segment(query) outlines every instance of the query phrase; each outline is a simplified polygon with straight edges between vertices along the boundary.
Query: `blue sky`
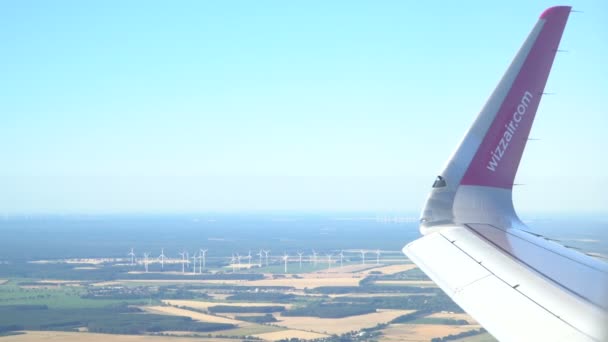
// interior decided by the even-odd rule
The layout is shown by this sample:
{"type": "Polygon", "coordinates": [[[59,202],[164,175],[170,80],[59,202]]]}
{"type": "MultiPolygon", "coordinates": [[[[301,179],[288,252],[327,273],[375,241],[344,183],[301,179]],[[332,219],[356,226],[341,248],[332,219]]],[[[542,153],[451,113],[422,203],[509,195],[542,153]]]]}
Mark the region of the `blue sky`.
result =
{"type": "MultiPolygon", "coordinates": [[[[0,159],[0,213],[78,213],[294,210],[418,212],[433,180],[487,98],[544,8],[555,4],[546,1],[466,2],[448,4],[396,1],[312,1],[302,2],[270,1],[127,1],[3,1],[0,5],[0,159]]],[[[517,177],[516,207],[527,212],[607,212],[608,203],[606,95],[608,91],[608,2],[583,0],[573,5],[584,13],[572,14],[560,46],[568,52],[558,54],[546,91],[557,93],[543,99],[531,136],[539,139],[529,143],[517,177]]]]}

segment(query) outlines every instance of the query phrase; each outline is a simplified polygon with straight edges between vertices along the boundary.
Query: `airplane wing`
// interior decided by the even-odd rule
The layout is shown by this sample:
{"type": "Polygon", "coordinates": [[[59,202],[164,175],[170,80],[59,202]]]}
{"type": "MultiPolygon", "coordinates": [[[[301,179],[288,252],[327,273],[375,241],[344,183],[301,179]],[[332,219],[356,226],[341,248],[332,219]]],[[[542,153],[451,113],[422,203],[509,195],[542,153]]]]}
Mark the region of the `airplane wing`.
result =
{"type": "Polygon", "coordinates": [[[423,237],[406,245],[402,251],[460,306],[477,320],[494,336],[502,341],[608,341],[608,264],[528,232],[513,209],[512,192],[515,176],[571,7],[560,6],[550,8],[543,12],[498,85],[434,184],[422,213],[420,229],[423,237]]]}

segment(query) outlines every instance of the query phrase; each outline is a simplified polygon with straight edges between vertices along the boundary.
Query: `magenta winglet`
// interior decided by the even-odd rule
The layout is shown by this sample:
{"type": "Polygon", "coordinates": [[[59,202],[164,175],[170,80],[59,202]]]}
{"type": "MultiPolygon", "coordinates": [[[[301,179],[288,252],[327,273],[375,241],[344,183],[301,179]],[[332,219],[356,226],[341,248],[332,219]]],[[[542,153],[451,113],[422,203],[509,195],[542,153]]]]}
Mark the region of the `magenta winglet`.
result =
{"type": "Polygon", "coordinates": [[[509,189],[513,186],[514,180],[544,88],[570,12],[570,7],[562,6],[549,8],[543,13],[536,27],[542,26],[520,69],[514,70],[516,74],[511,87],[506,94],[491,124],[461,180],[461,185],[472,185],[494,187],[509,189]]]}
{"type": "Polygon", "coordinates": [[[540,19],[549,19],[552,17],[561,17],[566,16],[567,18],[567,14],[569,14],[571,10],[571,6],[555,6],[547,9],[543,12],[539,18],[540,19]]]}

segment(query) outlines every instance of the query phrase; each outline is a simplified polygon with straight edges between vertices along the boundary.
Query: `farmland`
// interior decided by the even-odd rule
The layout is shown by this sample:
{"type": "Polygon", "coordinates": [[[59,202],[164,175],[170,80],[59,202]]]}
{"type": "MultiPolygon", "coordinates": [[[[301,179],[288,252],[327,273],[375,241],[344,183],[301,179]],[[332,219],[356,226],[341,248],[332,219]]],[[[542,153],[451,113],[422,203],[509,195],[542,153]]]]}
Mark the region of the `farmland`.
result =
{"type": "Polygon", "coordinates": [[[342,318],[323,318],[302,316],[300,317],[284,317],[286,316],[277,317],[278,321],[276,325],[294,329],[295,328],[327,334],[335,334],[339,335],[353,331],[358,331],[366,328],[370,328],[380,324],[385,324],[402,315],[412,312],[407,310],[378,310],[378,312],[360,315],[356,315],[342,318]]]}
{"type": "MultiPolygon", "coordinates": [[[[179,221],[188,228],[176,228],[177,239],[158,226],[160,221],[144,221],[145,226],[117,231],[115,235],[130,240],[126,248],[124,241],[99,234],[92,243],[83,234],[85,228],[65,228],[61,241],[79,241],[72,248],[67,244],[44,248],[45,238],[52,238],[37,226],[33,236],[26,230],[17,232],[39,247],[26,256],[15,249],[20,240],[8,229],[2,246],[3,258],[0,262],[0,326],[3,336],[0,341],[36,340],[46,336],[63,340],[102,339],[123,341],[188,341],[191,337],[204,341],[280,340],[365,341],[429,340],[447,337],[460,341],[492,341],[475,320],[466,314],[400,252],[405,236],[418,236],[417,228],[380,223],[368,220],[316,220],[310,221],[238,221],[247,227],[239,229],[210,220],[179,221]],[[199,245],[209,249],[204,268],[200,258],[192,258],[199,245]],[[190,250],[189,263],[176,252],[190,250]],[[137,247],[133,260],[127,255],[133,243],[137,247]],[[142,258],[142,252],[151,250],[153,257],[142,258]],[[162,263],[158,256],[162,249],[167,256],[162,263]],[[259,257],[260,250],[271,251],[268,256],[259,257]],[[148,234],[157,234],[153,239],[148,234]]],[[[78,224],[98,226],[102,223],[86,221],[78,224]]]]}
{"type": "MultiPolygon", "coordinates": [[[[416,267],[403,258],[400,263],[349,264],[342,267],[335,264],[330,269],[318,267],[309,272],[283,274],[260,272],[268,267],[249,267],[239,273],[223,273],[219,270],[205,275],[170,273],[160,274],[158,280],[150,272],[147,279],[115,279],[111,281],[56,279],[12,278],[0,287],[0,303],[8,310],[22,312],[35,321],[25,325],[19,324],[20,316],[0,319],[0,328],[6,331],[28,329],[29,333],[4,337],[3,339],[19,341],[54,333],[68,340],[89,334],[94,339],[99,336],[93,332],[113,332],[118,339],[137,341],[124,333],[143,338],[158,338],[154,334],[212,339],[227,339],[252,338],[273,341],[284,339],[324,339],[329,341],[335,336],[348,336],[356,341],[358,334],[380,340],[389,340],[400,334],[407,336],[443,337],[442,333],[460,332],[477,327],[467,322],[474,322],[455,305],[417,271],[416,267]],[[420,316],[410,323],[393,323],[420,310],[420,316]],[[457,319],[464,320],[466,326],[459,328],[450,323],[457,319]]],[[[112,267],[112,263],[91,261],[100,268],[112,267]]],[[[51,268],[62,264],[42,263],[51,268]]]]}
{"type": "MultiPolygon", "coordinates": [[[[200,338],[177,337],[167,336],[132,335],[124,335],[114,334],[109,337],[107,334],[86,333],[78,332],[50,331],[26,331],[25,333],[11,336],[5,336],[1,338],[1,342],[24,342],[47,341],[79,342],[85,339],[88,342],[106,342],[110,337],[113,342],[188,342],[201,341],[200,338]]],[[[213,338],[205,338],[205,342],[233,342],[242,341],[239,339],[213,338]]]]}
{"type": "Polygon", "coordinates": [[[466,325],[462,326],[454,325],[414,324],[393,324],[382,331],[383,337],[383,341],[391,342],[395,341],[422,342],[429,341],[433,338],[439,336],[444,336],[456,334],[480,328],[479,326],[471,325],[466,325]]]}

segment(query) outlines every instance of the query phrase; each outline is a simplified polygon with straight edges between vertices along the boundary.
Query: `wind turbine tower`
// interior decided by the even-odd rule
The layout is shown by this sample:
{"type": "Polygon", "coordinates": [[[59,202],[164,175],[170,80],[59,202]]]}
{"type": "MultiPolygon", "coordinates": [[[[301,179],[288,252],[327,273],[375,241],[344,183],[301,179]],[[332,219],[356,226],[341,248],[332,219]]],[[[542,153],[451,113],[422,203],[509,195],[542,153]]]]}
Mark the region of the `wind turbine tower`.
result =
{"type": "Polygon", "coordinates": [[[375,251],[377,257],[376,264],[379,265],[380,255],[381,253],[379,249],[377,249],[376,252],[375,251]]]}
{"type": "Polygon", "coordinates": [[[302,266],[302,257],[304,253],[300,252],[297,253],[299,257],[299,267],[301,270],[302,266]]]}
{"type": "Polygon", "coordinates": [[[164,254],[164,248],[161,248],[161,255],[160,253],[159,257],[161,264],[161,271],[164,270],[164,261],[166,257],[164,254]]]}
{"type": "Polygon", "coordinates": [[[251,251],[250,249],[246,258],[248,259],[248,269],[252,268],[251,267],[251,262],[252,256],[251,251]]]}
{"type": "Polygon", "coordinates": [[[135,265],[134,264],[134,260],[135,256],[134,250],[132,247],[129,254],[128,254],[131,258],[131,266],[135,265]]]}
{"type": "Polygon", "coordinates": [[[263,251],[265,255],[266,266],[270,265],[269,264],[268,259],[269,254],[271,250],[263,250],[263,251]]]}
{"type": "Polygon", "coordinates": [[[366,251],[362,250],[360,251],[362,258],[362,265],[365,265],[365,259],[366,251]]]}
{"type": "Polygon", "coordinates": [[[340,266],[342,269],[343,265],[343,262],[344,254],[342,250],[341,250],[339,254],[340,260],[340,266]]]}
{"type": "Polygon", "coordinates": [[[144,262],[145,272],[148,273],[148,259],[149,253],[145,253],[143,254],[144,256],[144,262]]]}
{"type": "Polygon", "coordinates": [[[182,272],[184,275],[185,271],[185,257],[186,253],[184,252],[180,252],[179,254],[182,258],[182,272]]]}
{"type": "Polygon", "coordinates": [[[231,263],[233,273],[235,273],[235,267],[236,259],[234,255],[235,254],[233,254],[230,260],[230,265],[231,263]]]}
{"type": "Polygon", "coordinates": [[[256,255],[260,256],[259,257],[259,266],[261,269],[262,265],[262,259],[263,251],[261,248],[258,253],[256,255]]]}
{"type": "Polygon", "coordinates": [[[206,254],[208,250],[206,249],[200,249],[199,252],[200,257],[199,260],[200,265],[199,266],[199,273],[202,274],[203,269],[206,268],[206,254]]]}
{"type": "Polygon", "coordinates": [[[330,253],[331,254],[327,254],[328,264],[328,271],[331,268],[332,254],[330,253]]]}
{"type": "Polygon", "coordinates": [[[284,262],[284,273],[287,273],[287,269],[288,255],[286,252],[282,258],[284,262]]]}
{"type": "Polygon", "coordinates": [[[195,274],[196,274],[196,258],[197,260],[196,252],[195,252],[192,257],[193,263],[193,269],[192,273],[195,274]]]}
{"type": "Polygon", "coordinates": [[[315,268],[316,268],[317,262],[317,254],[315,250],[313,248],[312,253],[312,257],[313,255],[312,261],[315,268]]]}

